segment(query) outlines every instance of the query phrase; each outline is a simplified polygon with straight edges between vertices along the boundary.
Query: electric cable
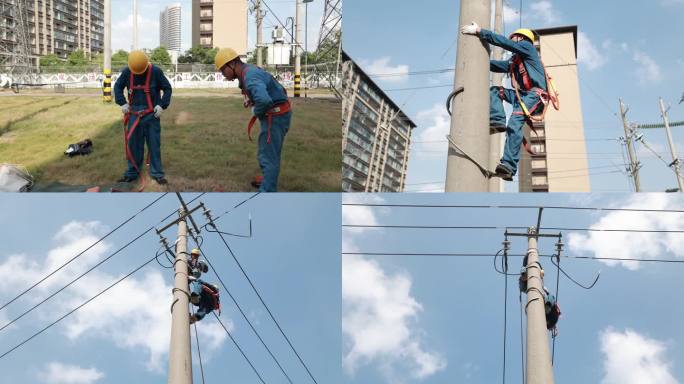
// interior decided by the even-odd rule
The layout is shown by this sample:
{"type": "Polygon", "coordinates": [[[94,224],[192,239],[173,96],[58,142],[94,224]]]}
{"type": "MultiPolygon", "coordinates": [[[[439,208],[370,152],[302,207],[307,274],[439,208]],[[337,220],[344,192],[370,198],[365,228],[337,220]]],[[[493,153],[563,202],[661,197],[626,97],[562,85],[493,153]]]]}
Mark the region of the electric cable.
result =
{"type": "Polygon", "coordinates": [[[467,208],[510,209],[537,209],[542,208],[546,210],[550,209],[565,210],[580,210],[603,211],[647,212],[670,213],[684,213],[684,210],[670,209],[627,208],[612,208],[590,207],[562,206],[506,205],[468,205],[462,204],[458,205],[450,204],[433,205],[429,204],[401,204],[379,203],[347,203],[343,202],[342,206],[384,207],[403,208],[467,208]]]}
{"type": "Polygon", "coordinates": [[[12,303],[49,278],[66,266],[100,243],[132,220],[140,214],[156,203],[168,194],[168,192],[163,194],[117,226],[109,232],[90,245],[85,249],[51,272],[17,295],[9,301],[0,306],[0,311],[12,303]]]}
{"type": "Polygon", "coordinates": [[[251,367],[261,382],[261,383],[265,384],[265,382],[260,374],[251,361],[246,355],[242,349],[238,344],[226,327],[215,312],[212,312],[219,323],[225,331],[233,343],[251,367]]]}
{"type": "MultiPolygon", "coordinates": [[[[238,266],[244,276],[247,280],[262,304],[282,335],[303,366],[314,383],[318,384],[310,370],[284,331],[257,289],[228,244],[223,235],[219,232],[217,232],[219,236],[229,252],[229,253],[238,266]]],[[[218,229],[210,217],[210,225],[217,231],[218,229]]]]}
{"type": "Polygon", "coordinates": [[[152,257],[144,263],[103,290],[67,313],[61,317],[23,341],[11,348],[7,351],[0,355],[0,359],[1,359],[39,335],[62,320],[78,310],[92,301],[109,290],[144,267],[153,261],[154,261],[155,257],[152,257]]]}
{"type": "MultiPolygon", "coordinates": [[[[197,328],[197,322],[193,323],[195,333],[195,337],[196,341],[198,356],[200,367],[201,373],[202,383],[205,384],[205,379],[203,365],[201,353],[200,345],[197,328]]],[[[195,315],[195,311],[193,306],[192,309],[193,316],[195,315]]]]}

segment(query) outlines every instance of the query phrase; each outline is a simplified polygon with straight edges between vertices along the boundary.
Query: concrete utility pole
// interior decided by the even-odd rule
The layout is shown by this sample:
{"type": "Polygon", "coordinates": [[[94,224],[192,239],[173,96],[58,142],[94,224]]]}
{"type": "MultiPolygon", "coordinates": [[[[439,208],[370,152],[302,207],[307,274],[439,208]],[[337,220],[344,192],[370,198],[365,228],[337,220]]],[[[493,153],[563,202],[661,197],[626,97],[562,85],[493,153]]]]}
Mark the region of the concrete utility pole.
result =
{"type": "Polygon", "coordinates": [[[526,306],[527,320],[527,361],[526,372],[527,384],[554,384],[547,332],[545,311],[542,279],[537,246],[536,228],[528,228],[528,245],[526,270],[527,278],[527,302],[526,306]]]}
{"type": "Polygon", "coordinates": [[[621,114],[625,135],[625,139],[628,151],[628,155],[630,160],[630,173],[633,179],[635,187],[635,192],[641,192],[639,177],[638,173],[639,165],[633,145],[632,135],[626,115],[627,113],[627,109],[622,100],[623,99],[619,99],[620,103],[620,108],[621,114]]]}
{"type": "Polygon", "coordinates": [[[133,36],[132,46],[132,50],[137,50],[138,48],[138,11],[137,0],[133,0],[133,26],[132,30],[133,36]]]}
{"type": "Polygon", "coordinates": [[[677,180],[680,193],[684,192],[684,180],[681,175],[680,170],[680,163],[679,159],[677,155],[676,148],[672,138],[667,112],[662,98],[660,98],[659,101],[661,113],[663,118],[668,141],[669,146],[673,161],[671,165],[676,175],[677,180]]]}
{"type": "Polygon", "coordinates": [[[256,59],[256,63],[258,67],[263,67],[263,63],[262,48],[263,47],[262,24],[263,18],[261,6],[261,0],[255,0],[256,27],[257,39],[257,44],[256,48],[257,52],[256,59]]]}
{"type": "Polygon", "coordinates": [[[111,11],[111,0],[104,0],[104,49],[103,72],[104,76],[103,83],[103,98],[104,102],[112,102],[111,87],[111,11]]]}
{"type": "Polygon", "coordinates": [[[178,222],[178,240],[176,246],[176,255],[174,263],[175,279],[175,287],[173,291],[172,319],[171,340],[169,356],[169,367],[168,384],[192,384],[192,369],[190,335],[189,317],[190,317],[188,310],[189,302],[188,268],[187,259],[188,254],[187,249],[187,225],[185,218],[186,211],[182,208],[178,211],[181,218],[178,222]]]}
{"type": "Polygon", "coordinates": [[[303,14],[304,8],[302,0],[296,0],[295,35],[295,68],[294,91],[294,97],[301,97],[301,56],[302,48],[301,50],[302,35],[303,31],[302,24],[304,16],[303,14]]]}
{"type": "MultiPolygon", "coordinates": [[[[489,169],[494,171],[500,160],[502,145],[502,140],[504,136],[499,134],[490,135],[489,156],[489,169]]],[[[503,0],[496,0],[495,7],[495,32],[499,34],[503,34],[503,0]]],[[[497,177],[489,178],[489,192],[502,192],[502,180],[497,177]]],[[[503,78],[503,73],[492,73],[492,86],[501,86],[503,78]]],[[[503,56],[503,49],[499,47],[493,46],[493,60],[502,60],[503,56]]]]}
{"type": "MultiPolygon", "coordinates": [[[[476,37],[460,35],[460,26],[476,21],[483,28],[489,29],[491,13],[491,0],[461,0],[460,7],[459,27],[454,90],[464,86],[464,91],[455,96],[452,105],[452,113],[450,133],[452,140],[472,157],[485,166],[488,165],[489,149],[489,47],[476,37]]],[[[475,164],[460,156],[454,149],[450,148],[447,161],[447,170],[445,192],[486,192],[489,188],[488,181],[475,164]]]]}

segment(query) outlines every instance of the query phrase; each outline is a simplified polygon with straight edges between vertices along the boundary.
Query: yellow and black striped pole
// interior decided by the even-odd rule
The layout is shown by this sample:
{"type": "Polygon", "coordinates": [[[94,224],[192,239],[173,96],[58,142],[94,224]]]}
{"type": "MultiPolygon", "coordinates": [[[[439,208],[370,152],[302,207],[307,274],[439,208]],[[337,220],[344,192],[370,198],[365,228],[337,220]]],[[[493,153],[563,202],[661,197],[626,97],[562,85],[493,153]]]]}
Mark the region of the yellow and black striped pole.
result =
{"type": "Polygon", "coordinates": [[[104,70],[103,91],[103,101],[106,102],[111,102],[112,100],[111,85],[111,69],[106,69],[104,70]]]}
{"type": "Polygon", "coordinates": [[[297,73],[296,72],[294,79],[294,97],[301,97],[301,74],[297,73]]]}

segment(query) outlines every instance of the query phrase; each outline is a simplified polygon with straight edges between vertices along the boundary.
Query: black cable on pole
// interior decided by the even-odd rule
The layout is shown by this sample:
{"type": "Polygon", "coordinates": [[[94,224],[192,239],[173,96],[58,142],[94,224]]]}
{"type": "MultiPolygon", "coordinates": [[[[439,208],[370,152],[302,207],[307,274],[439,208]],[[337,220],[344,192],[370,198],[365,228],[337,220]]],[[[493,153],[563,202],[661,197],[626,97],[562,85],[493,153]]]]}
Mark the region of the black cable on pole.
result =
{"type": "MultiPolygon", "coordinates": [[[[193,237],[194,240],[200,252],[205,259],[223,287],[241,314],[261,343],[267,351],[278,367],[286,378],[290,384],[294,384],[293,383],[289,376],[285,371],[283,367],[271,350],[267,345],[261,336],[247,316],[237,301],[221,278],[217,271],[214,267],[210,260],[207,256],[203,251],[197,240],[193,237]]],[[[248,361],[251,364],[252,363],[248,361]]]]}
{"type": "Polygon", "coordinates": [[[254,366],[250,360],[246,355],[242,349],[238,344],[226,327],[215,312],[212,312],[219,323],[223,328],[233,343],[251,367],[261,382],[261,383],[265,384],[265,382],[262,377],[254,366]]]}
{"type": "Polygon", "coordinates": [[[401,208],[476,208],[481,209],[485,208],[492,209],[539,209],[537,208],[564,210],[580,210],[603,211],[647,212],[670,213],[684,213],[684,210],[668,209],[629,208],[612,208],[590,207],[558,206],[545,206],[523,205],[462,205],[445,204],[439,205],[413,204],[399,204],[377,203],[342,203],[342,206],[386,207],[401,208]]]}
{"type": "Polygon", "coordinates": [[[28,342],[59,322],[95,299],[106,292],[150,263],[155,260],[155,257],[152,257],[144,263],[103,290],[58,319],[42,329],[23,341],[2,354],[0,358],[1,359],[28,342]]]}
{"type": "Polygon", "coordinates": [[[69,260],[42,278],[10,300],[1,306],[0,307],[0,311],[6,307],[21,297],[46,280],[88,251],[111,235],[119,229],[131,221],[140,214],[166,196],[166,192],[159,197],[147,205],[106,234],[93,243],[85,249],[69,260]]]}
{"type": "MultiPolygon", "coordinates": [[[[200,346],[197,329],[197,322],[194,322],[193,325],[194,326],[197,349],[200,366],[202,382],[204,384],[205,382],[204,372],[200,346]]],[[[192,309],[193,316],[195,315],[194,306],[192,309]]]]}
{"type": "MultiPolygon", "coordinates": [[[[557,267],[557,275],[556,288],[556,292],[555,299],[556,297],[556,302],[558,302],[559,282],[560,276],[560,252],[558,253],[556,257],[557,257],[557,264],[555,264],[557,267]]],[[[554,366],[555,356],[555,348],[557,334],[554,331],[552,334],[553,343],[552,344],[552,366],[554,366]]]]}
{"type": "MultiPolygon", "coordinates": [[[[508,276],[504,274],[503,278],[505,283],[504,286],[504,319],[503,342],[503,384],[505,384],[506,380],[506,351],[507,329],[507,290],[508,292],[507,286],[508,276]]],[[[505,274],[507,274],[508,268],[507,254],[504,252],[502,263],[503,270],[505,274]]]]}
{"type": "Polygon", "coordinates": [[[523,318],[522,299],[521,301],[522,292],[519,292],[519,296],[520,318],[520,332],[521,354],[521,364],[522,384],[525,384],[525,365],[524,356],[525,358],[524,347],[523,318]]]}
{"type": "MultiPolygon", "coordinates": [[[[454,230],[494,230],[521,229],[528,228],[523,226],[458,226],[436,225],[395,225],[373,224],[342,224],[342,228],[367,228],[376,229],[380,228],[387,229],[411,229],[454,230]]],[[[684,229],[671,230],[671,229],[662,230],[650,229],[622,229],[600,228],[576,228],[554,227],[541,227],[540,230],[563,231],[605,232],[647,233],[684,233],[684,229]]]]}
{"type": "MultiPolygon", "coordinates": [[[[251,200],[258,196],[261,192],[256,192],[248,198],[242,201],[236,205],[229,209],[224,212],[214,219],[214,221],[217,221],[227,214],[251,200]]],[[[203,227],[204,227],[208,226],[207,225],[206,223],[203,227]]]]}
{"type": "Polygon", "coordinates": [[[238,266],[244,276],[247,280],[262,304],[284,338],[303,366],[314,383],[318,384],[316,380],[306,364],[301,357],[286,334],[285,333],[268,306],[263,299],[259,292],[235,255],[222,234],[220,233],[213,220],[210,221],[211,226],[215,229],[229,252],[229,253],[238,266]]]}
{"type": "MultiPolygon", "coordinates": [[[[0,331],[5,329],[23,317],[61,292],[74,283],[79,280],[87,274],[91,272],[96,268],[107,261],[120,252],[135,242],[154,229],[154,227],[151,227],[145,231],[110,255],[96,264],[85,272],[80,275],[61,288],[50,295],[6,324],[0,327],[0,331]]],[[[151,260],[156,260],[157,256],[155,255],[151,260]]]]}

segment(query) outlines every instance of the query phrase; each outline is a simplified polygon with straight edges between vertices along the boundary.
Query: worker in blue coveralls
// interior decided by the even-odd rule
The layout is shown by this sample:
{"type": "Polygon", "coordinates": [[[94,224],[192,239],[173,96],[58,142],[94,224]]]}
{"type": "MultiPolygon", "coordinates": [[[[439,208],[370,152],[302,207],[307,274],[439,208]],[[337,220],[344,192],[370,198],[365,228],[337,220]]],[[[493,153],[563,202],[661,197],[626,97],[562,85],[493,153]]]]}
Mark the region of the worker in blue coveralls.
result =
{"type": "Polygon", "coordinates": [[[251,127],[259,120],[261,128],[258,140],[258,160],[262,175],[255,178],[251,185],[259,188],[259,192],[276,192],[278,188],[278,179],[280,171],[281,154],[284,140],[289,129],[292,115],[291,108],[285,88],[269,73],[253,65],[243,63],[235,50],[231,48],[223,48],[218,51],[215,57],[216,68],[228,81],[238,79],[244,98],[244,104],[246,108],[252,107],[253,116],[248,126],[248,134],[251,141],[251,127]]]}
{"type": "Polygon", "coordinates": [[[145,141],[148,146],[150,166],[150,175],[158,184],[163,185],[168,184],[162,167],[161,154],[161,132],[160,119],[162,112],[168,108],[171,101],[172,89],[171,85],[160,68],[150,63],[146,54],[141,51],[132,51],[128,57],[128,67],[123,69],[114,86],[115,101],[121,107],[126,125],[126,156],[128,163],[128,167],[123,176],[118,182],[132,182],[140,177],[143,165],[144,149],[145,141]],[[125,87],[128,89],[127,98],[123,96],[125,87]]]}
{"type": "Polygon", "coordinates": [[[526,114],[537,115],[542,113],[546,105],[542,101],[542,97],[548,97],[545,71],[539,55],[534,45],[535,39],[534,33],[528,29],[519,29],[513,32],[509,38],[479,27],[477,23],[473,22],[461,28],[462,34],[479,36],[483,40],[513,53],[512,59],[499,61],[495,60],[490,60],[490,70],[494,72],[511,74],[511,82],[514,89],[506,89],[499,85],[495,85],[490,88],[490,133],[506,132],[506,141],[503,156],[495,171],[504,180],[511,181],[516,173],[520,155],[520,148],[524,138],[523,127],[527,118],[526,114]],[[502,100],[510,103],[514,108],[507,125],[502,100]],[[526,105],[524,109],[520,104],[520,100],[526,105]],[[516,94],[516,87],[520,96],[519,100],[516,94]]]}
{"type": "Polygon", "coordinates": [[[219,291],[217,286],[206,282],[200,279],[201,274],[208,272],[208,267],[206,263],[199,259],[200,253],[199,249],[192,249],[190,256],[187,260],[188,264],[188,279],[190,286],[190,300],[192,304],[199,307],[195,313],[190,315],[190,322],[191,324],[201,320],[208,314],[214,310],[220,308],[219,291]]]}

